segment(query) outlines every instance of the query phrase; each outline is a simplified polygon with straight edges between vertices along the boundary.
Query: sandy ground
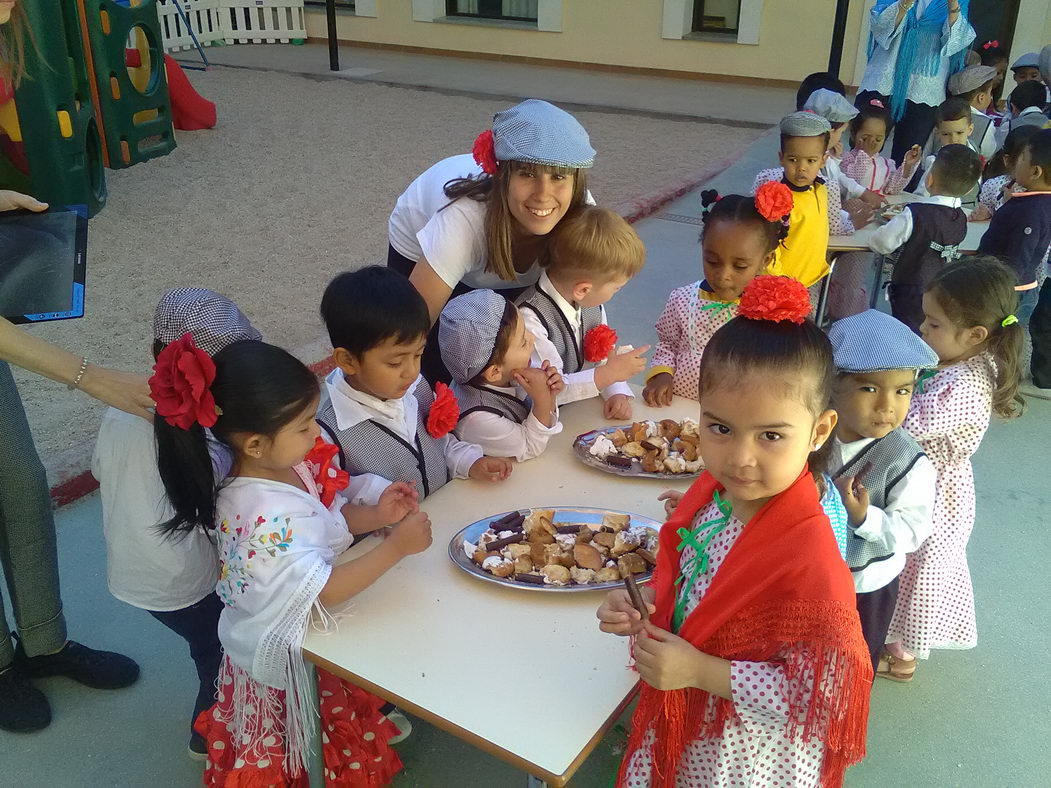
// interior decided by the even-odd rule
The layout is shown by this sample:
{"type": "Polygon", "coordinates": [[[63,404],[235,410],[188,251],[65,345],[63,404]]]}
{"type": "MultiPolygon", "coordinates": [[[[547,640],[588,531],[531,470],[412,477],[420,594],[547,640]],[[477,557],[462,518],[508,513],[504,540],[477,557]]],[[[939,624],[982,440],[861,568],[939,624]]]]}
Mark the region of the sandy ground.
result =
{"type": "MultiPolygon", "coordinates": [[[[270,340],[317,361],[323,354],[316,308],[324,285],[335,273],[386,259],[386,220],[397,196],[420,171],[444,156],[465,152],[503,103],[415,90],[226,68],[189,74],[198,91],[218,104],[220,124],[215,130],[178,134],[179,147],[166,158],[108,174],[109,204],[90,224],[86,319],[35,327],[33,332],[100,363],[127,369],[148,369],[152,310],[165,288],[188,285],[209,287],[233,297],[270,340]]],[[[760,131],[626,114],[578,113],[600,155],[589,182],[600,203],[623,206],[746,147],[760,131]]],[[[68,393],[63,386],[23,373],[18,378],[38,448],[55,484],[86,468],[101,407],[83,395],[68,393]]]]}

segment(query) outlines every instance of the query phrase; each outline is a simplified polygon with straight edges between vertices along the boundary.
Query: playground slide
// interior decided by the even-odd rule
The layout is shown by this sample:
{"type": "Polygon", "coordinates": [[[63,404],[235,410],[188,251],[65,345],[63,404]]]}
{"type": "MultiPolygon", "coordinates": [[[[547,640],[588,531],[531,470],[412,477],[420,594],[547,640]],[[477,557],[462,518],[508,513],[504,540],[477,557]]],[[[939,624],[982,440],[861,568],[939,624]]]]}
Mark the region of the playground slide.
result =
{"type": "MultiPolygon", "coordinates": [[[[195,90],[181,67],[171,56],[166,54],[164,58],[174,128],[181,130],[196,130],[212,128],[216,125],[216,108],[214,103],[205,99],[195,90]]],[[[141,63],[140,52],[129,48],[126,52],[126,62],[129,67],[139,67],[141,63]]]]}

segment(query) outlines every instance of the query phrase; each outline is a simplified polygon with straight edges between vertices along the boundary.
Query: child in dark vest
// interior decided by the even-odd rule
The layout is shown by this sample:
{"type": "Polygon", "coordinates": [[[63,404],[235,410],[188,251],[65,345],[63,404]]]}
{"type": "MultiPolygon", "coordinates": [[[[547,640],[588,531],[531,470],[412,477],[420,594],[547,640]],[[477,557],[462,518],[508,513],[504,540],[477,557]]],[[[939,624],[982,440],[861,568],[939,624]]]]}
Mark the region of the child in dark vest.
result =
{"type": "Polygon", "coordinates": [[[560,372],[546,360],[538,367],[530,365],[536,339],[526,327],[520,309],[497,292],[482,289],[470,292],[450,300],[439,317],[439,343],[443,361],[452,376],[452,387],[460,407],[460,416],[456,431],[459,438],[480,445],[487,454],[524,461],[542,454],[552,436],[561,432],[557,399],[564,387],[560,372]]]}
{"type": "Polygon", "coordinates": [[[645,368],[646,362],[642,355],[649,347],[615,353],[616,334],[608,328],[604,305],[641,270],[645,261],[645,249],[639,237],[626,221],[613,211],[595,206],[584,206],[560,222],[551,241],[548,264],[536,284],[528,289],[517,302],[526,328],[536,338],[531,361],[537,367],[546,361],[561,372],[566,387],[557,397],[558,405],[602,395],[604,418],[629,421],[632,417],[631,399],[635,396],[626,381],[645,368]]]}
{"type": "Polygon", "coordinates": [[[942,267],[960,258],[959,246],[967,234],[967,216],[961,208],[961,199],[977,181],[981,171],[981,163],[977,154],[965,145],[949,144],[940,149],[925,177],[926,189],[930,195],[908,205],[892,220],[872,233],[869,243],[870,248],[879,254],[893,257],[893,267],[889,295],[893,315],[918,334],[923,321],[922,296],[927,286],[942,267]]]}
{"type": "Polygon", "coordinates": [[[482,447],[458,440],[450,431],[455,425],[455,413],[447,414],[453,397],[441,383],[438,398],[420,374],[421,359],[430,326],[427,304],[407,279],[390,268],[373,266],[339,275],[327,286],[320,309],[331,339],[336,369],[325,379],[327,397],[318,410],[317,419],[327,439],[339,447],[340,466],[353,475],[345,495],[357,505],[374,505],[391,482],[411,483],[421,499],[433,493],[454,477],[496,482],[507,478],[512,465],[503,458],[484,457],[482,447]]]}
{"type": "Polygon", "coordinates": [[[838,375],[832,403],[839,416],[831,457],[831,471],[849,514],[850,530],[846,560],[852,570],[861,624],[875,672],[895,608],[899,577],[908,554],[918,549],[930,533],[937,472],[917,442],[902,427],[910,405],[919,370],[938,366],[938,355],[900,321],[879,311],[869,310],[835,322],[828,331],[838,375]]]}

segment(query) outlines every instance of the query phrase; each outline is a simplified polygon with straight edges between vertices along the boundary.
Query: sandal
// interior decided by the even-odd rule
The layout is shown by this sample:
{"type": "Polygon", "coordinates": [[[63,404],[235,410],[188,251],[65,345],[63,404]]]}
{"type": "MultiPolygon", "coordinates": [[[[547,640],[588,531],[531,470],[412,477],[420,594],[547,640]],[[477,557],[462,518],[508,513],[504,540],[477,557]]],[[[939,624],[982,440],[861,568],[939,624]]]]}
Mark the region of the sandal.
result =
{"type": "Polygon", "coordinates": [[[915,657],[909,660],[899,659],[884,650],[880,655],[876,676],[902,683],[907,683],[913,680],[917,665],[917,661],[915,657]]]}

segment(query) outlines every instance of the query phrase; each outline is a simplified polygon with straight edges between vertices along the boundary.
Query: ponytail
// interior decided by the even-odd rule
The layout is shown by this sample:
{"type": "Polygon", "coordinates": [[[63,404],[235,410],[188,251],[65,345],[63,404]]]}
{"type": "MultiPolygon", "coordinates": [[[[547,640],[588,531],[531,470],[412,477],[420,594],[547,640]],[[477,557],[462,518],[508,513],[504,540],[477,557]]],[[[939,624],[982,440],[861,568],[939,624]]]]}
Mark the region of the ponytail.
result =
{"type": "Polygon", "coordinates": [[[985,327],[988,332],[986,348],[994,358],[996,377],[992,408],[994,414],[1005,420],[1019,416],[1025,411],[1025,402],[1018,392],[1022,375],[1023,326],[1015,315],[1019,298],[1015,288],[1016,277],[1013,271],[993,256],[975,256],[944,267],[934,278],[928,288],[946,315],[958,328],[985,327]]]}
{"type": "Polygon", "coordinates": [[[721,195],[716,190],[705,190],[701,192],[702,220],[704,230],[719,221],[751,222],[763,234],[768,252],[773,252],[787,238],[789,230],[789,217],[792,207],[792,193],[785,185],[778,182],[770,182],[762,185],[754,197],[733,194],[721,195]]]}
{"type": "MultiPolygon", "coordinates": [[[[154,421],[158,468],[174,516],[158,527],[166,535],[189,532],[196,528],[210,530],[215,527],[216,495],[223,485],[216,477],[205,427],[210,426],[214,438],[234,452],[234,470],[237,466],[236,436],[258,434],[273,437],[315,401],[319,390],[317,379],[305,365],[286,351],[259,341],[247,340],[228,345],[214,357],[214,380],[204,388],[185,381],[176,381],[175,391],[188,393],[181,399],[161,396],[161,370],[176,368],[171,359],[163,356],[178,344],[174,342],[158,356],[157,373],[151,380],[151,388],[158,403],[157,416],[154,421]]],[[[208,358],[200,350],[195,359],[208,358]]]]}

